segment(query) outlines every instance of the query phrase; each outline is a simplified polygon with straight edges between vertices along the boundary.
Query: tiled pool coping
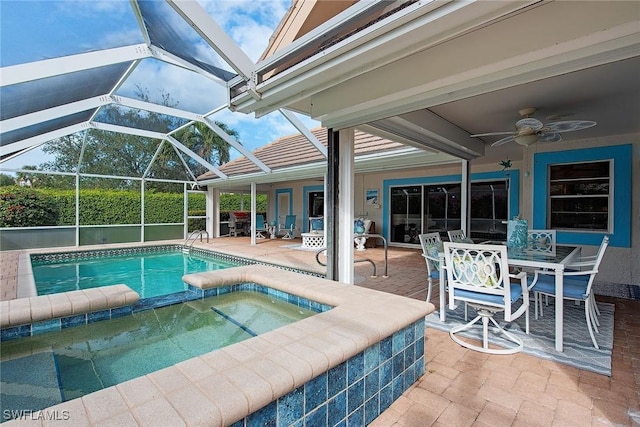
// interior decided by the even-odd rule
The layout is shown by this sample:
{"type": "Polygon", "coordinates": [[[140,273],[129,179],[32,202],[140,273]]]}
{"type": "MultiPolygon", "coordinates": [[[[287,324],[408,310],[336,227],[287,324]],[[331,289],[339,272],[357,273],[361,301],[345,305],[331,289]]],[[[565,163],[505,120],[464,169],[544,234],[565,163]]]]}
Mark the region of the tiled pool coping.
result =
{"type": "MultiPolygon", "coordinates": [[[[76,425],[120,424],[138,423],[142,425],[178,424],[235,425],[249,425],[266,420],[282,425],[319,422],[324,425],[335,419],[368,422],[380,413],[424,372],[424,316],[433,311],[433,305],[420,301],[266,266],[253,265],[218,271],[230,275],[232,269],[244,279],[237,282],[255,283],[324,304],[335,308],[296,323],[109,388],[48,408],[42,412],[68,414],[76,425]]],[[[7,425],[19,424],[21,420],[14,420],[7,425]]]]}

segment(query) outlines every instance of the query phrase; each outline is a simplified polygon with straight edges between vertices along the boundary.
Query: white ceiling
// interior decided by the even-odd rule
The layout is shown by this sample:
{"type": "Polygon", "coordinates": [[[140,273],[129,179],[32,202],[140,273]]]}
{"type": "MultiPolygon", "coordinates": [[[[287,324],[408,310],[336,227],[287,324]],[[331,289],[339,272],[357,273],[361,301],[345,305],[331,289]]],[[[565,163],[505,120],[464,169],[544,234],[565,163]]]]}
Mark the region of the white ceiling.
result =
{"type": "MultiPolygon", "coordinates": [[[[640,56],[615,62],[529,83],[431,107],[428,109],[471,134],[477,134],[500,131],[513,131],[515,122],[520,118],[519,109],[534,106],[537,110],[534,116],[545,123],[554,119],[553,115],[566,115],[565,120],[592,120],[597,122],[597,126],[579,131],[563,133],[563,140],[584,139],[640,132],[640,56]]],[[[498,140],[501,136],[482,137],[484,142],[491,143],[498,140]]]]}

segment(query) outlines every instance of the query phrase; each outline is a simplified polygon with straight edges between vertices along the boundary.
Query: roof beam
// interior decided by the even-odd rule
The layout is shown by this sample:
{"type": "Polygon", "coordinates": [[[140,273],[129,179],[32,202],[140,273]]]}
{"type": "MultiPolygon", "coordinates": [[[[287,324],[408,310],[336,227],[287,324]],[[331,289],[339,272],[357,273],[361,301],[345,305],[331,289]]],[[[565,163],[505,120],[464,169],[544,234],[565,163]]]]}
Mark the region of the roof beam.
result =
{"type": "Polygon", "coordinates": [[[0,122],[1,133],[3,133],[26,127],[54,119],[97,108],[101,106],[106,105],[112,102],[107,96],[97,96],[94,97],[55,107],[4,120],[0,122]]]}
{"type": "Polygon", "coordinates": [[[229,144],[235,148],[248,159],[258,166],[263,172],[270,173],[271,169],[248,150],[239,142],[234,138],[228,134],[221,128],[212,120],[208,118],[204,118],[203,122],[215,132],[223,139],[229,144]]]}
{"type": "Polygon", "coordinates": [[[206,10],[195,1],[180,1],[168,0],[168,2],[185,21],[190,24],[199,35],[241,76],[250,83],[250,87],[255,88],[254,74],[255,66],[253,62],[237,45],[213,19],[207,14],[206,10]]]}
{"type": "Polygon", "coordinates": [[[135,99],[115,95],[111,97],[112,101],[116,104],[128,107],[172,116],[194,121],[203,121],[203,116],[198,114],[189,112],[184,110],[135,99]]]}
{"type": "Polygon", "coordinates": [[[228,179],[227,175],[220,171],[220,170],[203,159],[194,152],[185,146],[177,140],[168,134],[165,139],[171,143],[174,147],[193,158],[194,160],[219,177],[223,179],[228,179]]]}
{"type": "Polygon", "coordinates": [[[147,58],[152,56],[151,50],[144,44],[134,45],[79,54],[50,59],[5,67],[1,68],[2,76],[0,80],[0,87],[21,83],[54,76],[66,74],[89,69],[97,68],[114,64],[147,58]]]}
{"type": "Polygon", "coordinates": [[[281,108],[279,111],[294,127],[311,142],[314,147],[327,159],[327,149],[304,124],[297,116],[291,112],[287,110],[281,108]]]}
{"type": "Polygon", "coordinates": [[[2,146],[2,156],[20,151],[24,149],[39,145],[54,139],[60,138],[81,131],[86,130],[87,126],[86,122],[76,124],[32,137],[2,146]]]}

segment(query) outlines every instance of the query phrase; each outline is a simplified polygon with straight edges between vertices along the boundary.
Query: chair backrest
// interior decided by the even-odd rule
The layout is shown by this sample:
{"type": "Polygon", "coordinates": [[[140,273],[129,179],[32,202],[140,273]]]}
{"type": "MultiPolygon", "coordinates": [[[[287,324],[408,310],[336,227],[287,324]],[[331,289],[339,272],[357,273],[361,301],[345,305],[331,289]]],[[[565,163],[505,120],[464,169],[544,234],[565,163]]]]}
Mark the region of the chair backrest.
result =
{"type": "Polygon", "coordinates": [[[542,229],[530,229],[527,233],[527,245],[526,252],[544,255],[555,256],[556,254],[556,230],[542,229]]]}
{"type": "Polygon", "coordinates": [[[599,266],[603,258],[609,243],[609,236],[605,235],[598,250],[592,266],[589,267],[591,272],[587,288],[587,293],[589,292],[593,284],[595,277],[599,270],[599,266]]]}
{"type": "Polygon", "coordinates": [[[264,230],[265,228],[265,221],[263,216],[261,215],[256,215],[256,224],[255,229],[258,230],[264,230]]]}
{"type": "Polygon", "coordinates": [[[504,309],[505,321],[511,321],[513,314],[511,304],[511,290],[507,252],[507,247],[503,245],[458,243],[454,242],[443,242],[444,247],[450,310],[454,308],[455,300],[481,304],[498,308],[504,309]],[[503,298],[494,298],[498,296],[503,298]]]}
{"type": "Polygon", "coordinates": [[[287,229],[291,229],[289,230],[295,229],[296,225],[296,215],[286,215],[285,220],[285,222],[284,227],[287,229]]]}
{"type": "Polygon", "coordinates": [[[439,231],[431,233],[426,233],[418,235],[421,245],[423,254],[430,258],[425,257],[427,268],[429,274],[439,269],[439,263],[432,258],[438,258],[439,253],[442,249],[442,243],[439,231]]]}
{"type": "Polygon", "coordinates": [[[309,231],[312,232],[316,232],[323,231],[324,229],[324,218],[322,217],[311,217],[310,219],[309,217],[310,224],[309,231]]]}
{"type": "MultiPolygon", "coordinates": [[[[447,231],[450,243],[451,242],[463,242],[466,238],[464,231],[460,229],[461,230],[453,230],[447,231]]],[[[470,243],[472,242],[467,242],[470,243]]]]}

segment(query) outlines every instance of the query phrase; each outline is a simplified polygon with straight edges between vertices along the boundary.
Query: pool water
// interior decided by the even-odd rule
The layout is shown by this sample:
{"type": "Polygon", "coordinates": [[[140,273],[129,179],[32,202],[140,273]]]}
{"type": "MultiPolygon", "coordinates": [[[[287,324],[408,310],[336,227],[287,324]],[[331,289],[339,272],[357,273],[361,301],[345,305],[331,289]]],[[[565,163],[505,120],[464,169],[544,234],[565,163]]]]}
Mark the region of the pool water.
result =
{"type": "Polygon", "coordinates": [[[147,298],[166,295],[186,290],[187,286],[182,281],[182,276],[186,274],[229,268],[238,265],[227,261],[207,259],[201,256],[185,254],[180,251],[172,252],[152,253],[74,261],[68,261],[52,264],[43,264],[39,266],[37,262],[31,263],[38,295],[52,294],[61,292],[119,284],[125,284],[138,293],[141,298],[147,298]]]}
{"type": "Polygon", "coordinates": [[[132,379],[311,316],[315,311],[292,304],[261,292],[251,291],[238,291],[204,299],[144,311],[128,316],[2,343],[2,356],[0,374],[2,386],[0,400],[3,413],[14,409],[37,410],[68,400],[132,379]]]}

